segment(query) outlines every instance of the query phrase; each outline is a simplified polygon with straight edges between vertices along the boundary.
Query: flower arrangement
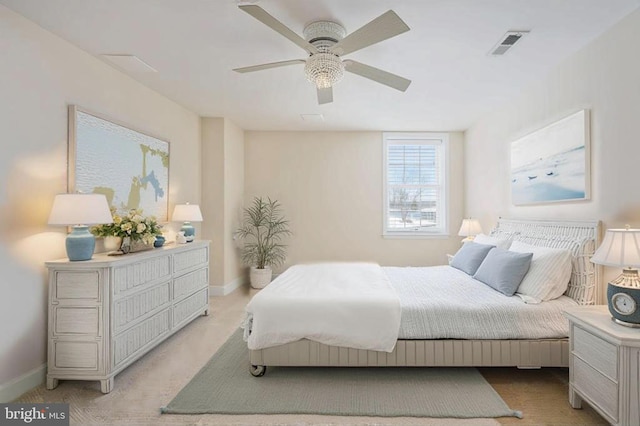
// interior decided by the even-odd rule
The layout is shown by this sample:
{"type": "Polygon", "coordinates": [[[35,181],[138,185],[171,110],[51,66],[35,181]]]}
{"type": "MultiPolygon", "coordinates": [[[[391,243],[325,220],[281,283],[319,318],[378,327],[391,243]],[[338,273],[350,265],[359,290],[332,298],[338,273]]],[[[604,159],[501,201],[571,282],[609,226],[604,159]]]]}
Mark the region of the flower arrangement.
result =
{"type": "Polygon", "coordinates": [[[91,228],[91,232],[95,235],[101,237],[107,237],[111,236],[120,237],[128,237],[133,241],[142,241],[146,244],[153,245],[156,236],[161,234],[162,227],[153,216],[143,217],[141,209],[135,209],[131,210],[122,216],[118,214],[114,208],[111,209],[113,219],[113,223],[98,225],[91,228]]]}

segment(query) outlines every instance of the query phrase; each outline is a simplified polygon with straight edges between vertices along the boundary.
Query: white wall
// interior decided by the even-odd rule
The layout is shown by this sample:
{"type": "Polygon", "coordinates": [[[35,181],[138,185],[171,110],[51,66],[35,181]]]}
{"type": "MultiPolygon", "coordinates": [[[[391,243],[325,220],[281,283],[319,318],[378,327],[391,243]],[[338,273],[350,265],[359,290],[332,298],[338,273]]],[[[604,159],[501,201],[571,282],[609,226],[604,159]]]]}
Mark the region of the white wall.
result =
{"type": "Polygon", "coordinates": [[[242,279],[244,274],[238,248],[233,237],[235,230],[239,228],[241,222],[245,188],[244,171],[245,154],[244,149],[244,131],[228,119],[225,119],[225,126],[224,130],[225,144],[224,160],[225,164],[224,175],[225,186],[224,203],[224,263],[225,267],[224,274],[224,284],[229,284],[242,279]]]}
{"type": "Polygon", "coordinates": [[[507,217],[553,219],[598,219],[603,221],[604,227],[618,227],[628,223],[636,227],[640,226],[640,189],[638,173],[638,161],[640,157],[640,135],[638,128],[640,117],[640,56],[637,51],[640,38],[640,9],[586,47],[562,63],[552,72],[507,105],[480,120],[465,133],[466,171],[466,214],[480,218],[484,227],[492,225],[499,216],[507,217]],[[517,138],[582,108],[591,109],[591,147],[592,193],[590,201],[529,206],[512,206],[510,199],[509,160],[510,142],[517,138]]]}
{"type": "Polygon", "coordinates": [[[54,194],[66,192],[67,142],[67,105],[76,104],[170,141],[170,200],[172,209],[175,200],[199,202],[201,193],[200,162],[200,125],[198,116],[154,92],[88,54],[78,49],[0,5],[0,121],[2,154],[0,158],[0,269],[3,275],[0,284],[0,395],[10,381],[35,370],[46,361],[46,296],[47,288],[44,261],[64,257],[64,229],[46,227],[46,223],[54,194]]]}
{"type": "Polygon", "coordinates": [[[210,280],[215,295],[226,294],[242,281],[243,270],[239,260],[239,254],[233,238],[233,233],[240,223],[244,190],[244,131],[228,119],[207,117],[202,119],[202,160],[203,190],[201,210],[207,225],[203,227],[203,238],[212,240],[210,260],[210,280]]]}
{"type": "Polygon", "coordinates": [[[447,239],[382,239],[382,132],[263,132],[251,131],[245,133],[245,203],[250,203],[254,196],[267,196],[280,201],[294,234],[289,241],[287,265],[311,261],[375,261],[385,265],[411,265],[418,266],[444,264],[447,253],[455,252],[460,245],[460,238],[456,235],[462,218],[463,184],[463,146],[461,133],[452,133],[450,138],[451,180],[450,218],[452,237],[447,239]]]}
{"type": "Polygon", "coordinates": [[[224,286],[224,197],[224,118],[210,117],[202,117],[201,122],[202,160],[201,160],[204,189],[202,196],[201,209],[203,216],[207,221],[207,225],[202,227],[202,237],[211,240],[209,274],[210,285],[217,286],[224,286]]]}

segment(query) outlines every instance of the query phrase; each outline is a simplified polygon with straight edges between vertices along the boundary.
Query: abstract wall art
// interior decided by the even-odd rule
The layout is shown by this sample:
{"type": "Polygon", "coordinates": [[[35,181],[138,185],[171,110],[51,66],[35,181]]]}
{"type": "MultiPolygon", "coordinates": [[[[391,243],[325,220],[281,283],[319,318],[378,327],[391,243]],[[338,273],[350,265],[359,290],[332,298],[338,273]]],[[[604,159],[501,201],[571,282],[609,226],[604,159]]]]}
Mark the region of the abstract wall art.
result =
{"type": "Polygon", "coordinates": [[[155,216],[160,223],[168,221],[169,142],[144,134],[125,126],[106,119],[72,105],[69,109],[69,192],[100,193],[105,195],[111,207],[123,212],[133,209],[142,209],[144,216],[155,216]]]}

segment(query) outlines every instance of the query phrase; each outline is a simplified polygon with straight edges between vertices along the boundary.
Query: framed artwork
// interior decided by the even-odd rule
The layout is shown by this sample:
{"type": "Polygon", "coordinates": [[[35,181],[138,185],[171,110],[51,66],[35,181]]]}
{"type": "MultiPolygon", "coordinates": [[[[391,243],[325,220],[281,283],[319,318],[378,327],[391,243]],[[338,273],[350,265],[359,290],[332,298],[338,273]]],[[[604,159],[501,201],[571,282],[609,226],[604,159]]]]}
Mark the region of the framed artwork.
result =
{"type": "Polygon", "coordinates": [[[144,216],[155,216],[159,222],[168,222],[169,142],[145,134],[72,105],[69,109],[69,157],[68,186],[69,192],[101,193],[106,196],[110,206],[122,212],[132,209],[141,209],[144,216]]]}
{"type": "Polygon", "coordinates": [[[511,182],[512,204],[521,205],[586,200],[590,199],[590,155],[589,110],[582,110],[512,142],[511,147],[511,182]]]}

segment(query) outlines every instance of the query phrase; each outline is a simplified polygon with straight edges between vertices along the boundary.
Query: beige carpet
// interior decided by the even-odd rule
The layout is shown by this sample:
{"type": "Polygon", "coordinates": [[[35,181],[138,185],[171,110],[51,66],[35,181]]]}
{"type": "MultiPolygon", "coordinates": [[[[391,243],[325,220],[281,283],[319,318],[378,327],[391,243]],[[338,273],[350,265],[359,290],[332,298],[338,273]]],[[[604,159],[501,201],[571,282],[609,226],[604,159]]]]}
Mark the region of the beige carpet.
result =
{"type": "Polygon", "coordinates": [[[70,402],[71,424],[78,425],[304,425],[419,425],[433,426],[442,425],[480,426],[504,423],[519,425],[569,424],[582,425],[606,425],[605,421],[587,406],[582,410],[573,410],[567,402],[567,369],[520,370],[514,369],[482,369],[483,375],[509,405],[523,410],[525,418],[474,419],[381,418],[304,415],[266,415],[262,416],[236,415],[161,415],[159,409],[176,395],[239,326],[245,306],[253,292],[241,288],[230,295],[211,299],[211,316],[201,317],[115,377],[115,390],[107,395],[100,394],[98,382],[62,381],[57,389],[49,391],[41,386],[24,395],[18,401],[33,402],[70,402]]]}
{"type": "Polygon", "coordinates": [[[307,415],[161,415],[159,408],[172,399],[190,380],[239,326],[245,306],[250,297],[249,290],[240,289],[230,295],[211,299],[211,316],[199,318],[118,375],[115,379],[114,390],[108,395],[101,394],[98,382],[71,381],[61,381],[57,389],[49,391],[43,385],[22,396],[18,401],[31,402],[70,402],[71,425],[282,425],[424,425],[429,426],[446,425],[478,426],[499,425],[494,419],[441,419],[350,417],[307,415]]]}

